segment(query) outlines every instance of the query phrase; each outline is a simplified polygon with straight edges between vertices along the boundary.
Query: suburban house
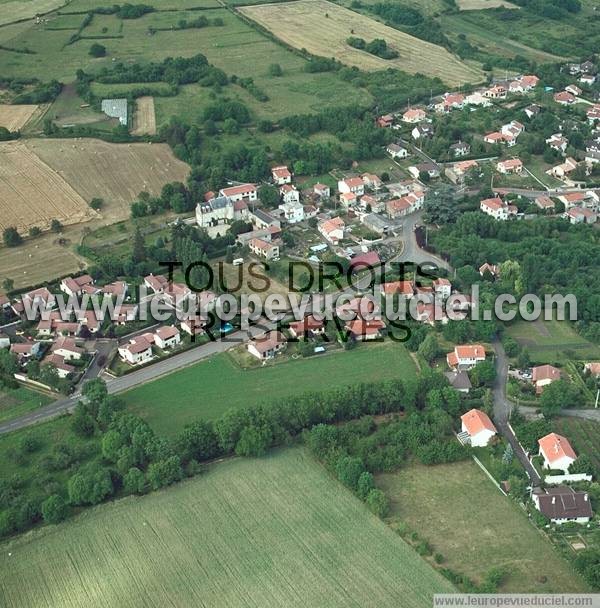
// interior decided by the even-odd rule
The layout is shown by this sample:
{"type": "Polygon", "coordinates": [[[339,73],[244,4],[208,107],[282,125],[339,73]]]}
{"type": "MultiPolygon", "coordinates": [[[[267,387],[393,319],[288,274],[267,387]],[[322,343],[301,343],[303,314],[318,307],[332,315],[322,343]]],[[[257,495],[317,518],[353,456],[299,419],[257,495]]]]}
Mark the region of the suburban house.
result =
{"type": "Polygon", "coordinates": [[[454,370],[463,371],[473,368],[476,364],[485,360],[486,356],[485,350],[483,346],[479,344],[471,344],[469,345],[457,345],[452,352],[448,353],[446,358],[449,367],[454,370]]]}
{"type": "Polygon", "coordinates": [[[593,515],[590,499],[587,492],[574,490],[568,486],[557,486],[548,488],[544,490],[539,489],[533,492],[532,499],[537,509],[553,523],[560,524],[571,522],[583,524],[589,522],[593,515]]]}
{"type": "Polygon", "coordinates": [[[600,362],[589,362],[584,365],[584,370],[592,375],[597,377],[600,376],[600,362]]]}
{"type": "Polygon", "coordinates": [[[126,282],[122,281],[116,281],[100,288],[101,293],[106,296],[117,299],[124,299],[128,291],[128,286],[126,282]]]}
{"type": "Polygon", "coordinates": [[[566,91],[562,91],[554,94],[554,101],[559,104],[564,105],[571,105],[576,102],[576,98],[573,94],[566,91]]]}
{"type": "Polygon", "coordinates": [[[549,469],[560,470],[567,474],[570,466],[578,457],[569,442],[566,438],[555,433],[551,433],[538,440],[540,454],[544,459],[543,467],[549,469]]]}
{"type": "Polygon", "coordinates": [[[352,193],[358,196],[362,196],[364,193],[364,184],[363,180],[359,177],[352,177],[344,180],[338,181],[338,191],[341,193],[352,193]]]}
{"type": "Polygon", "coordinates": [[[155,275],[151,274],[144,277],[144,284],[147,288],[152,290],[155,294],[163,293],[167,289],[169,284],[167,278],[162,275],[155,275]]]}
{"type": "Polygon", "coordinates": [[[539,394],[542,392],[544,387],[561,378],[561,373],[559,369],[551,365],[541,365],[533,368],[532,373],[532,381],[536,388],[536,392],[539,394]]]}
{"type": "Polygon", "coordinates": [[[358,318],[353,320],[346,322],[345,327],[346,331],[356,340],[367,341],[376,339],[381,336],[381,332],[385,327],[385,323],[380,319],[367,319],[358,318]]]}
{"type": "Polygon", "coordinates": [[[471,170],[479,166],[476,160],[465,160],[457,162],[451,167],[446,166],[445,171],[446,176],[453,184],[462,184],[467,173],[471,170]]]}
{"type": "Polygon", "coordinates": [[[321,220],[318,224],[318,231],[326,240],[335,245],[344,238],[344,234],[345,224],[342,218],[336,217],[331,219],[321,220]]]}
{"type": "Polygon", "coordinates": [[[492,144],[500,144],[505,142],[505,135],[498,131],[488,133],[484,135],[483,140],[485,143],[492,144]]]}
{"type": "Polygon", "coordinates": [[[329,198],[330,196],[330,187],[324,184],[318,183],[313,186],[313,190],[316,195],[320,198],[329,198]]]}
{"type": "Polygon", "coordinates": [[[459,392],[467,394],[471,391],[472,385],[467,372],[463,371],[449,371],[444,374],[453,388],[459,392]]]}
{"type": "Polygon", "coordinates": [[[280,194],[282,198],[284,203],[294,203],[299,204],[300,200],[300,194],[294,185],[289,184],[285,184],[280,187],[280,194]]]}
{"type": "Polygon", "coordinates": [[[484,447],[488,445],[491,440],[497,433],[497,429],[486,413],[477,409],[472,409],[461,416],[461,425],[462,433],[466,433],[468,437],[468,443],[474,447],[484,447]]]}
{"type": "Polygon", "coordinates": [[[572,84],[565,87],[565,91],[566,91],[577,97],[581,95],[583,90],[576,85],[572,84]]]}
{"type": "Polygon", "coordinates": [[[451,294],[452,288],[451,283],[448,279],[444,278],[438,278],[433,281],[432,284],[436,297],[446,300],[451,294]]]}
{"type": "Polygon", "coordinates": [[[531,119],[539,114],[541,110],[540,106],[536,104],[532,104],[524,109],[524,111],[526,115],[529,119],[531,119]]]}
{"type": "Polygon", "coordinates": [[[450,152],[452,156],[456,157],[465,156],[469,154],[471,149],[470,145],[465,142],[460,141],[455,143],[450,146],[450,152]]]}
{"type": "Polygon", "coordinates": [[[382,283],[380,286],[380,291],[383,296],[392,295],[400,295],[409,298],[414,295],[415,287],[414,282],[409,280],[404,280],[402,281],[397,281],[382,283]]]}
{"type": "Polygon", "coordinates": [[[257,188],[255,184],[247,183],[221,189],[219,192],[219,197],[226,197],[234,202],[245,200],[250,201],[256,201],[258,197],[257,194],[257,188]]]}
{"type": "Polygon", "coordinates": [[[94,279],[88,274],[77,277],[68,277],[62,280],[60,284],[60,289],[70,297],[82,295],[83,293],[94,294],[99,290],[93,287],[94,279]]]}
{"type": "Polygon", "coordinates": [[[457,93],[445,93],[442,100],[434,106],[436,112],[443,113],[449,112],[454,109],[459,109],[463,107],[465,103],[465,98],[463,94],[457,93]]]}
{"type": "Polygon", "coordinates": [[[59,378],[67,378],[71,373],[75,372],[76,368],[70,364],[66,363],[66,359],[62,356],[56,353],[52,353],[43,358],[42,366],[48,365],[52,365],[56,370],[59,378]]]}
{"type": "Polygon", "coordinates": [[[136,365],[144,363],[152,359],[152,344],[145,336],[139,336],[138,337],[131,339],[128,344],[118,347],[119,354],[124,361],[132,365],[136,365]]]}
{"type": "Polygon", "coordinates": [[[411,133],[412,139],[418,140],[422,138],[428,138],[433,136],[433,128],[430,124],[426,123],[424,124],[419,124],[412,129],[411,133]]]}
{"type": "Polygon", "coordinates": [[[323,319],[317,319],[312,315],[308,315],[299,321],[291,322],[289,326],[289,330],[293,337],[300,338],[305,336],[319,335],[325,333],[325,324],[323,319]]]}
{"type": "Polygon", "coordinates": [[[577,161],[571,157],[567,157],[564,162],[551,168],[547,173],[559,179],[565,179],[570,173],[576,169],[578,165],[577,161]]]}
{"type": "Polygon", "coordinates": [[[408,157],[408,150],[400,145],[395,143],[392,143],[387,146],[386,150],[390,156],[394,159],[399,158],[404,158],[408,157]]]}
{"type": "Polygon", "coordinates": [[[483,92],[484,97],[491,99],[503,99],[506,97],[507,93],[506,87],[500,84],[496,84],[483,92]]]}
{"type": "Polygon", "coordinates": [[[521,160],[517,158],[513,159],[508,159],[497,162],[496,168],[500,173],[505,174],[512,174],[510,173],[519,174],[523,171],[523,164],[521,160]]]}
{"type": "Polygon", "coordinates": [[[259,257],[263,257],[267,260],[271,260],[279,258],[279,246],[273,243],[264,240],[259,238],[253,238],[248,244],[250,251],[259,257]]]}
{"type": "Polygon", "coordinates": [[[382,186],[382,180],[377,175],[368,173],[361,174],[361,178],[365,186],[373,190],[379,190],[382,186]]]}
{"type": "Polygon", "coordinates": [[[207,318],[199,315],[190,316],[182,320],[180,324],[181,330],[190,335],[191,336],[196,336],[201,335],[206,332],[204,332],[204,328],[207,323],[207,318]]]}
{"type": "Polygon", "coordinates": [[[535,198],[534,201],[537,207],[545,211],[553,211],[555,208],[555,203],[550,197],[542,195],[535,198]]]}
{"type": "Polygon", "coordinates": [[[272,179],[275,184],[280,186],[286,184],[290,184],[292,179],[292,175],[287,166],[278,166],[272,168],[272,179]]]}
{"type": "Polygon", "coordinates": [[[64,358],[64,360],[80,360],[86,350],[78,346],[73,338],[61,337],[54,342],[51,348],[51,352],[64,358]]]}
{"type": "Polygon", "coordinates": [[[561,152],[565,152],[568,145],[568,140],[564,137],[563,137],[561,133],[555,133],[545,140],[545,143],[551,148],[557,151],[561,152]]]}
{"type": "Polygon", "coordinates": [[[588,109],[586,113],[588,121],[592,126],[596,121],[600,121],[600,104],[595,104],[595,105],[588,109]]]}
{"type": "Polygon", "coordinates": [[[10,346],[10,338],[7,334],[0,332],[0,349],[9,348],[10,346]]]}
{"type": "Polygon", "coordinates": [[[494,198],[481,200],[480,203],[480,210],[495,219],[503,221],[507,220],[512,216],[516,216],[517,212],[517,208],[502,201],[498,196],[494,198]]]}
{"type": "Polygon", "coordinates": [[[500,268],[498,265],[491,264],[486,262],[481,266],[479,268],[479,274],[483,277],[487,273],[488,273],[495,278],[499,276],[500,268]]]}
{"type": "Polygon", "coordinates": [[[386,114],[386,115],[379,116],[376,121],[377,125],[381,128],[390,128],[393,124],[394,120],[394,116],[390,114],[386,114]]]}
{"type": "Polygon", "coordinates": [[[23,294],[19,300],[15,301],[12,305],[12,309],[15,314],[20,315],[25,311],[25,307],[29,308],[33,311],[39,313],[43,310],[53,309],[56,304],[56,297],[46,287],[42,287],[35,290],[23,294]]]}
{"type": "Polygon", "coordinates": [[[41,342],[29,342],[25,343],[14,343],[10,345],[10,352],[16,355],[19,362],[21,363],[31,358],[37,357],[39,354],[41,346],[41,342]]]}
{"type": "Polygon", "coordinates": [[[435,178],[440,176],[440,167],[436,163],[430,162],[425,162],[417,165],[408,167],[409,172],[415,179],[419,179],[422,174],[426,174],[431,178],[435,178]]]}
{"type": "Polygon", "coordinates": [[[180,343],[180,332],[175,326],[163,326],[154,331],[154,342],[158,348],[163,350],[174,347],[180,343]]]}
{"type": "Polygon", "coordinates": [[[294,224],[302,221],[305,219],[304,206],[298,201],[290,201],[279,205],[279,209],[284,212],[283,213],[285,220],[290,224],[294,224]]]}
{"type": "Polygon", "coordinates": [[[272,227],[281,228],[281,222],[271,214],[261,209],[256,209],[249,213],[248,217],[253,224],[257,229],[269,229],[272,227]]]}
{"type": "Polygon", "coordinates": [[[485,107],[490,107],[491,103],[488,98],[486,98],[481,92],[477,91],[471,94],[470,94],[465,97],[465,105],[471,105],[485,107]]]}
{"type": "Polygon", "coordinates": [[[402,121],[406,123],[413,124],[421,122],[425,120],[427,116],[426,112],[422,109],[418,108],[411,108],[406,110],[402,116],[402,121]]]}
{"type": "Polygon", "coordinates": [[[375,251],[369,251],[357,255],[352,258],[349,265],[349,270],[354,272],[366,269],[379,268],[381,265],[381,260],[378,253],[375,251]]]}
{"type": "Polygon", "coordinates": [[[589,209],[580,207],[573,207],[566,212],[566,216],[569,220],[571,224],[579,224],[584,223],[591,224],[597,222],[597,214],[593,211],[589,209]]]}
{"type": "Polygon", "coordinates": [[[250,354],[261,360],[268,360],[274,358],[276,354],[283,350],[286,346],[286,340],[282,333],[278,331],[270,331],[255,337],[247,343],[247,349],[250,354]]]}

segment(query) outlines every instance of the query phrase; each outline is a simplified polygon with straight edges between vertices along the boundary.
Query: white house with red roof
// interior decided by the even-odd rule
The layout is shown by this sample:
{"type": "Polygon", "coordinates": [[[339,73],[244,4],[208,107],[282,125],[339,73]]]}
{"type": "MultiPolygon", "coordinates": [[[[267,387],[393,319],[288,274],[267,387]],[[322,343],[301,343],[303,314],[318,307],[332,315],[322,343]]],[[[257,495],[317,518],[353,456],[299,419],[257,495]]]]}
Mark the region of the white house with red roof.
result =
{"type": "Polygon", "coordinates": [[[247,347],[248,352],[259,360],[265,361],[273,358],[286,347],[287,343],[284,335],[278,331],[270,331],[255,337],[248,342],[247,347]]]}
{"type": "Polygon", "coordinates": [[[415,287],[414,282],[409,280],[401,280],[399,281],[395,281],[383,283],[380,286],[380,291],[383,296],[392,295],[397,295],[409,298],[414,295],[415,287]]]}
{"type": "Polygon", "coordinates": [[[313,185],[313,192],[320,198],[329,198],[331,193],[330,188],[327,184],[318,183],[313,185]]]}
{"type": "Polygon", "coordinates": [[[75,372],[76,368],[73,366],[67,363],[65,358],[57,353],[52,353],[45,356],[41,364],[43,366],[47,365],[51,365],[56,368],[57,373],[59,378],[67,378],[70,374],[75,372]]]}
{"type": "Polygon", "coordinates": [[[564,152],[567,148],[568,144],[568,139],[561,134],[563,133],[556,133],[545,139],[545,142],[550,148],[560,152],[564,152]]]}
{"type": "Polygon", "coordinates": [[[571,93],[567,91],[560,91],[562,92],[555,93],[553,98],[555,102],[561,105],[570,105],[574,104],[577,100],[575,96],[571,93]]]}
{"type": "Polygon", "coordinates": [[[325,325],[324,320],[315,318],[313,315],[307,315],[301,321],[290,322],[289,326],[289,330],[293,337],[300,338],[304,336],[319,335],[323,334],[325,331],[325,325]]]}
{"type": "Polygon", "coordinates": [[[567,475],[570,466],[578,457],[569,442],[566,438],[555,433],[551,433],[538,440],[540,454],[544,459],[543,468],[561,470],[567,475]]]}
{"type": "Polygon", "coordinates": [[[497,84],[483,91],[483,96],[490,99],[501,99],[506,98],[507,92],[506,87],[499,84],[497,84]]]}
{"type": "Polygon", "coordinates": [[[597,221],[597,214],[590,209],[585,208],[581,207],[573,207],[566,212],[567,218],[571,224],[582,224],[580,223],[592,224],[597,221]]]}
{"type": "Polygon", "coordinates": [[[556,367],[547,364],[534,367],[532,371],[532,381],[536,388],[538,394],[542,392],[544,387],[561,378],[561,371],[556,367]]]}
{"type": "Polygon", "coordinates": [[[25,343],[12,343],[10,346],[10,352],[16,355],[19,361],[20,362],[25,361],[33,357],[37,357],[40,351],[41,346],[41,342],[27,342],[25,343]]]}
{"type": "Polygon", "coordinates": [[[497,220],[503,221],[508,220],[510,216],[515,216],[517,212],[517,208],[515,206],[507,204],[498,197],[493,197],[495,198],[485,199],[480,201],[480,210],[490,216],[497,220]]]}
{"type": "Polygon", "coordinates": [[[267,260],[271,260],[279,258],[280,251],[278,245],[259,238],[254,238],[248,242],[249,249],[252,253],[267,260]]]}
{"type": "Polygon", "coordinates": [[[345,223],[342,218],[336,217],[331,219],[321,220],[317,226],[319,232],[326,240],[335,245],[344,238],[345,223]]]}
{"type": "Polygon", "coordinates": [[[471,369],[480,362],[485,361],[486,357],[485,348],[479,344],[469,344],[465,345],[456,345],[453,351],[447,354],[447,363],[450,368],[459,371],[471,369]]]}
{"type": "Polygon", "coordinates": [[[364,193],[364,189],[365,185],[363,181],[360,177],[351,177],[344,180],[338,181],[338,191],[341,193],[352,193],[358,196],[362,196],[364,193]]]}
{"type": "Polygon", "coordinates": [[[152,356],[152,344],[146,336],[139,336],[130,340],[130,342],[124,345],[118,347],[119,354],[124,361],[132,365],[137,365],[145,363],[151,360],[152,356]]]}
{"type": "Polygon", "coordinates": [[[66,294],[71,297],[81,295],[84,293],[93,293],[98,290],[93,288],[94,281],[92,277],[88,274],[77,277],[68,277],[62,280],[59,287],[66,294]]]}
{"type": "Polygon", "coordinates": [[[367,319],[357,318],[345,323],[345,328],[349,335],[353,337],[356,340],[365,341],[374,340],[381,337],[381,332],[385,327],[385,323],[380,319],[367,319]]]}
{"type": "Polygon", "coordinates": [[[85,353],[85,349],[77,345],[76,341],[72,338],[66,337],[61,337],[54,342],[51,348],[51,352],[56,354],[62,357],[66,360],[80,360],[85,353]]]}
{"type": "Polygon", "coordinates": [[[197,336],[201,335],[205,333],[204,327],[207,325],[208,319],[200,315],[196,315],[194,316],[190,316],[183,319],[180,324],[181,330],[190,335],[191,336],[197,336]]]}
{"type": "Polygon", "coordinates": [[[272,168],[272,179],[275,184],[280,186],[286,184],[290,184],[292,180],[292,175],[287,166],[277,166],[272,168]]]}
{"type": "Polygon", "coordinates": [[[251,201],[256,201],[258,197],[256,184],[246,183],[221,189],[219,192],[219,197],[226,197],[233,202],[244,200],[251,201]]]}
{"type": "Polygon", "coordinates": [[[497,429],[487,414],[480,410],[476,409],[472,409],[461,416],[461,426],[462,432],[467,434],[471,446],[476,447],[484,447],[488,445],[491,440],[497,433],[497,429]]]}
{"type": "Polygon", "coordinates": [[[300,200],[300,194],[294,185],[290,184],[285,184],[280,187],[280,194],[285,204],[286,203],[294,203],[299,204],[300,200]]]}
{"type": "Polygon", "coordinates": [[[402,116],[402,121],[409,124],[415,124],[424,121],[427,117],[425,110],[418,108],[410,108],[406,110],[402,116]]]}
{"type": "Polygon", "coordinates": [[[128,291],[128,284],[123,281],[116,281],[100,288],[101,293],[106,296],[117,299],[124,299],[128,291]]]}
{"type": "Polygon", "coordinates": [[[521,160],[517,158],[513,158],[499,161],[496,166],[497,172],[504,174],[520,174],[523,169],[523,164],[521,160]]]}
{"type": "Polygon", "coordinates": [[[163,350],[175,347],[180,343],[180,332],[176,327],[171,325],[172,326],[163,326],[157,329],[154,333],[154,342],[158,348],[163,350]]]}
{"type": "Polygon", "coordinates": [[[567,157],[564,162],[549,169],[546,173],[555,177],[559,179],[566,180],[569,174],[573,172],[577,168],[578,164],[576,160],[571,157],[567,157]]]}

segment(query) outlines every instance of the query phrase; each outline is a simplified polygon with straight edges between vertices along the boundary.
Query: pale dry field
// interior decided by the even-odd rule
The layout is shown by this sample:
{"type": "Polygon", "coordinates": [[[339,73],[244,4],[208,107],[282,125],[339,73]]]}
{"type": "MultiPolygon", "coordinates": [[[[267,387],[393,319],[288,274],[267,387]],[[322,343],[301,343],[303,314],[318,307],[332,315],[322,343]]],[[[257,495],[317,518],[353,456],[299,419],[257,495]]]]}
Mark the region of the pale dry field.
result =
{"type": "Polygon", "coordinates": [[[131,131],[133,135],[156,135],[156,126],[154,102],[154,98],[151,96],[145,96],[136,99],[136,110],[134,116],[134,129],[131,131]]]}
{"type": "Polygon", "coordinates": [[[16,105],[0,104],[0,127],[4,127],[10,131],[16,131],[22,128],[29,120],[38,108],[38,105],[16,105]]]}
{"type": "Polygon", "coordinates": [[[27,147],[56,171],[88,202],[95,197],[104,199],[104,205],[100,212],[103,220],[118,221],[128,218],[130,213],[130,204],[137,199],[140,192],[146,191],[153,195],[159,195],[165,183],[177,181],[185,182],[189,171],[189,166],[176,158],[167,144],[113,144],[93,139],[32,139],[27,141],[27,147]]]}
{"type": "Polygon", "coordinates": [[[464,11],[489,9],[501,7],[512,9],[519,9],[519,6],[505,0],[457,0],[457,4],[460,10],[464,11]]]}
{"type": "Polygon", "coordinates": [[[418,73],[440,78],[449,85],[481,81],[483,76],[481,71],[462,62],[440,46],[424,41],[389,27],[375,20],[324,0],[299,0],[294,2],[239,7],[239,11],[269,30],[284,42],[299,49],[304,48],[314,55],[336,58],[345,64],[371,71],[395,68],[411,73],[418,73]],[[385,60],[349,46],[346,41],[349,36],[361,37],[368,41],[382,37],[400,56],[392,60],[385,60]]]}
{"type": "Polygon", "coordinates": [[[67,0],[15,0],[0,4],[0,25],[3,25],[28,19],[32,19],[39,14],[44,14],[54,10],[67,4],[67,0]]]}
{"type": "Polygon", "coordinates": [[[87,203],[78,192],[71,187],[63,177],[44,162],[21,141],[13,141],[0,144],[0,230],[14,225],[21,233],[26,233],[30,227],[36,226],[42,229],[47,229],[54,218],[65,224],[71,224],[85,221],[95,216],[95,212],[89,208],[87,203]]]}

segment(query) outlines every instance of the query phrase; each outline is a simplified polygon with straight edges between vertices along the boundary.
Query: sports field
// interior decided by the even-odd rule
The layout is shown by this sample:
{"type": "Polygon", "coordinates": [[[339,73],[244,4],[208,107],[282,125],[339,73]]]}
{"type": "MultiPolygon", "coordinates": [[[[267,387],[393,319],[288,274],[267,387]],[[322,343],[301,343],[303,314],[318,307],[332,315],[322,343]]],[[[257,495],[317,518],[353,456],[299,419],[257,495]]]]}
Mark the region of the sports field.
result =
{"type": "Polygon", "coordinates": [[[565,593],[586,591],[586,586],[548,540],[529,523],[526,515],[515,502],[501,494],[484,473],[472,460],[453,464],[432,466],[412,465],[395,473],[380,475],[377,482],[391,499],[392,515],[408,525],[411,531],[415,531],[445,558],[443,566],[464,574],[476,582],[480,582],[487,572],[494,567],[505,568],[508,575],[499,592],[565,593]]]}
{"type": "Polygon", "coordinates": [[[227,409],[263,403],[295,394],[331,389],[356,383],[398,378],[412,380],[416,373],[415,366],[407,350],[400,344],[387,342],[381,344],[363,345],[346,352],[338,352],[319,357],[289,361],[257,369],[243,370],[235,364],[228,354],[222,354],[134,389],[123,394],[127,407],[145,418],[159,434],[172,434],[180,430],[185,424],[200,418],[217,418],[227,409]],[[227,386],[227,394],[223,394],[223,386],[227,386]]]}
{"type": "Polygon", "coordinates": [[[286,43],[300,49],[304,48],[315,55],[329,57],[334,56],[343,63],[367,70],[381,70],[392,67],[411,73],[418,73],[440,78],[449,84],[458,84],[468,82],[479,82],[482,78],[482,71],[467,65],[441,47],[406,34],[370,18],[325,0],[299,0],[293,2],[247,6],[237,9],[243,14],[260,24],[286,43]],[[346,40],[350,35],[370,40],[382,37],[399,55],[398,59],[386,60],[348,46],[346,40]]]}
{"type": "Polygon", "coordinates": [[[144,498],[129,498],[87,511],[71,522],[39,530],[0,546],[0,603],[4,608],[49,607],[73,608],[95,606],[110,608],[186,606],[249,608],[325,606],[329,607],[429,608],[434,592],[453,592],[453,588],[380,520],[369,513],[365,506],[300,449],[282,451],[262,459],[234,459],[212,466],[207,474],[144,498]]]}

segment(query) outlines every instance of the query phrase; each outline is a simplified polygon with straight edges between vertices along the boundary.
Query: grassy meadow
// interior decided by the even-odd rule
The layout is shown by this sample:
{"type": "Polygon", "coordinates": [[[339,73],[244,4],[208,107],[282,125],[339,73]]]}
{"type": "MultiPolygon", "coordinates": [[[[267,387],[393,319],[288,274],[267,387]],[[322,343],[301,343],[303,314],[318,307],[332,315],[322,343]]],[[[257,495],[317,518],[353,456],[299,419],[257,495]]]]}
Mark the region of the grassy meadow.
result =
{"type": "Polygon", "coordinates": [[[353,350],[279,363],[256,369],[242,370],[228,354],[221,354],[169,375],[131,390],[123,394],[127,407],[147,420],[158,434],[172,434],[182,429],[185,424],[200,418],[217,419],[226,409],[269,402],[292,395],[325,390],[357,383],[399,378],[410,380],[416,376],[415,364],[404,346],[390,341],[382,344],[362,345],[353,350]],[[227,386],[227,393],[223,392],[223,386],[227,386]]]}
{"type": "Polygon", "coordinates": [[[212,466],[205,475],[146,497],[125,499],[88,510],[69,522],[37,530],[0,546],[0,604],[6,608],[33,606],[37,608],[103,606],[107,608],[190,606],[242,608],[279,606],[380,607],[426,608],[431,605],[433,593],[454,591],[452,587],[387,526],[367,511],[364,505],[300,449],[288,449],[261,459],[233,459],[212,466]]]}
{"type": "Polygon", "coordinates": [[[513,500],[503,496],[473,460],[453,464],[432,466],[412,465],[397,472],[378,476],[377,483],[391,499],[391,516],[407,525],[444,557],[443,566],[466,575],[476,582],[481,582],[486,573],[493,567],[505,568],[508,575],[498,591],[509,593],[523,592],[546,593],[586,592],[585,584],[545,537],[529,522],[525,513],[513,500]]]}
{"type": "Polygon", "coordinates": [[[48,404],[54,400],[50,396],[34,391],[24,387],[20,387],[16,389],[0,389],[0,423],[22,415],[48,404]]]}

